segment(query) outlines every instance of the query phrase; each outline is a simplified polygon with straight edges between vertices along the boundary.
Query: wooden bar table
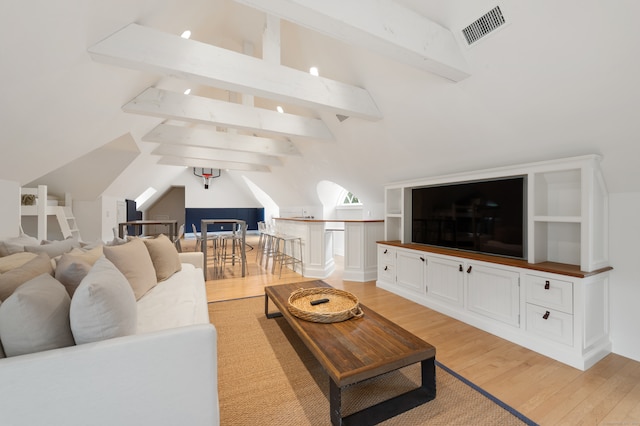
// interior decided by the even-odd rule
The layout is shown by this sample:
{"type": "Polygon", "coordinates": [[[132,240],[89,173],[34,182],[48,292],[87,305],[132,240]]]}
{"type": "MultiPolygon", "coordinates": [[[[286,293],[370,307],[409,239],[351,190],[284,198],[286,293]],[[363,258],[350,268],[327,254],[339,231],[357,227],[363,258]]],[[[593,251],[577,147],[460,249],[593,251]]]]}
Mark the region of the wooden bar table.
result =
{"type": "Polygon", "coordinates": [[[125,231],[125,227],[130,226],[139,227],[151,225],[164,225],[169,227],[169,237],[172,242],[176,240],[178,225],[178,220],[133,220],[119,223],[119,237],[124,239],[125,231]]]}

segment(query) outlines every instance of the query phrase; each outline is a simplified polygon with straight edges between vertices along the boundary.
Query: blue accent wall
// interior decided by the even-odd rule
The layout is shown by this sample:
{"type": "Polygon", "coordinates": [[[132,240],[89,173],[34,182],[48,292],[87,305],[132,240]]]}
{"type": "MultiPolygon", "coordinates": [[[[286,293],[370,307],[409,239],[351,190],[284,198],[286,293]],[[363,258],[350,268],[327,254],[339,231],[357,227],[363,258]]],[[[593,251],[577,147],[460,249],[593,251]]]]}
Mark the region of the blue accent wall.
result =
{"type": "MultiPolygon", "coordinates": [[[[192,233],[192,224],[195,224],[197,231],[201,233],[200,226],[202,219],[236,219],[245,220],[248,225],[248,230],[258,230],[257,223],[264,220],[264,208],[185,208],[185,232],[192,233]]],[[[221,231],[231,231],[231,224],[217,224],[209,226],[208,232],[221,231]]]]}

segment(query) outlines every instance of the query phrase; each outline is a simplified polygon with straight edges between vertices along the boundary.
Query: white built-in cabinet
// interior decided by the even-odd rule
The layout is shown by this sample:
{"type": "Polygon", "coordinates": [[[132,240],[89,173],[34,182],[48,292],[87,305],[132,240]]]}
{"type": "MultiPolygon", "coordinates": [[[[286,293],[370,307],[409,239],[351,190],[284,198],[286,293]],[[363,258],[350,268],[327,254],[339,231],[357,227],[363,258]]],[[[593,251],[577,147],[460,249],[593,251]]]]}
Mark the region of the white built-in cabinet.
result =
{"type": "Polygon", "coordinates": [[[523,175],[527,177],[527,248],[526,260],[530,263],[551,262],[578,265],[580,271],[591,272],[608,266],[608,193],[599,167],[600,157],[595,155],[584,156],[487,170],[390,184],[385,187],[385,241],[411,242],[411,200],[413,188],[450,183],[523,175]]]}
{"type": "Polygon", "coordinates": [[[385,187],[385,241],[378,243],[378,286],[518,344],[580,369],[585,370],[610,353],[609,318],[608,210],[607,192],[599,167],[600,157],[593,155],[392,184],[385,187]],[[518,260],[418,245],[411,242],[411,195],[413,187],[504,177],[524,174],[527,178],[527,247],[525,260],[518,260]]]}

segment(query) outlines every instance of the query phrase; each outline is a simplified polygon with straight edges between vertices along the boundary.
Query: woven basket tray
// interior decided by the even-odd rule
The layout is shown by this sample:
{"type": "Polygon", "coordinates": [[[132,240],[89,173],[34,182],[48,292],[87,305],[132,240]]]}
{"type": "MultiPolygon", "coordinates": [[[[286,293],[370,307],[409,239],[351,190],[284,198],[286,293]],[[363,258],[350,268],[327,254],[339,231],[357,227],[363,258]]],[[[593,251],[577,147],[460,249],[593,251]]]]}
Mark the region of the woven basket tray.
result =
{"type": "Polygon", "coordinates": [[[353,318],[361,318],[364,314],[360,307],[359,302],[356,296],[348,292],[338,289],[323,287],[300,289],[293,292],[288,299],[288,308],[291,314],[301,319],[314,322],[325,323],[341,322],[353,318]],[[325,303],[312,305],[311,302],[321,299],[330,299],[325,303]]]}

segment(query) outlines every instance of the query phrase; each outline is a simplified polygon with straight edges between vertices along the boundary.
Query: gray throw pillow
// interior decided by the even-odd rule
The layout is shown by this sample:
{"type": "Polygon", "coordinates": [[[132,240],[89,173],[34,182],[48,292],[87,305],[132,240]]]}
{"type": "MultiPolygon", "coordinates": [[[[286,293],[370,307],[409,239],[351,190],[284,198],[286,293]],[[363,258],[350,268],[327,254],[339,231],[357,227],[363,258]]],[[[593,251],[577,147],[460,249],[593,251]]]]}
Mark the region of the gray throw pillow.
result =
{"type": "Polygon", "coordinates": [[[132,288],[123,274],[106,257],[101,257],[96,262],[77,288],[71,301],[70,314],[70,320],[71,328],[76,344],[83,344],[123,336],[135,334],[137,327],[137,311],[136,300],[132,288]]]}
{"type": "Polygon", "coordinates": [[[75,345],[69,324],[69,318],[70,298],[64,287],[50,275],[45,273],[23,284],[12,293],[0,306],[0,339],[7,357],[9,357],[75,345]]]}

